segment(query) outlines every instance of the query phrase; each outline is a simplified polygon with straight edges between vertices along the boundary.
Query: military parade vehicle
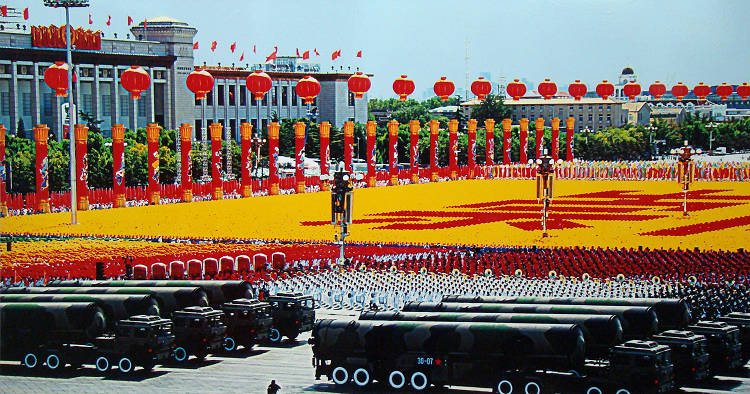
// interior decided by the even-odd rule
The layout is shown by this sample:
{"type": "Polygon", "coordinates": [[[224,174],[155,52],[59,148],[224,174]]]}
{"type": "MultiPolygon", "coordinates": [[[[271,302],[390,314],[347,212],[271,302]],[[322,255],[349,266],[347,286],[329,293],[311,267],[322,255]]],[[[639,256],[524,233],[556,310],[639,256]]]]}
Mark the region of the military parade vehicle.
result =
{"type": "Polygon", "coordinates": [[[652,340],[663,345],[669,346],[672,352],[672,360],[675,367],[676,382],[683,383],[706,380],[709,376],[709,364],[708,343],[705,337],[689,331],[672,330],[668,330],[653,336],[652,340]]]}
{"type": "Polygon", "coordinates": [[[735,370],[743,366],[742,360],[741,345],[739,341],[739,329],[724,322],[718,322],[700,321],[693,325],[688,326],[686,330],[705,336],[708,341],[710,368],[712,374],[724,373],[730,371],[735,370]]]}
{"type": "Polygon", "coordinates": [[[240,298],[223,304],[220,309],[224,312],[223,322],[227,328],[226,338],[224,340],[224,351],[230,351],[235,350],[240,344],[246,349],[250,349],[256,344],[268,339],[270,329],[273,323],[273,319],[270,305],[268,303],[259,301],[255,299],[240,298]]]}
{"type": "Polygon", "coordinates": [[[293,341],[299,334],[311,330],[315,321],[314,301],[312,297],[303,295],[300,293],[279,293],[269,297],[267,301],[272,306],[273,326],[270,330],[269,339],[272,343],[279,343],[284,335],[293,341]]]}
{"type": "Polygon", "coordinates": [[[224,312],[208,307],[191,306],[172,313],[175,339],[174,360],[180,363],[186,361],[190,355],[195,355],[198,360],[202,361],[209,354],[217,353],[222,349],[227,329],[222,321],[224,312]]]}
{"type": "Polygon", "coordinates": [[[750,313],[732,312],[730,314],[716,318],[716,321],[720,321],[736,327],[739,329],[739,336],[742,348],[742,362],[744,366],[750,359],[750,313]]]}

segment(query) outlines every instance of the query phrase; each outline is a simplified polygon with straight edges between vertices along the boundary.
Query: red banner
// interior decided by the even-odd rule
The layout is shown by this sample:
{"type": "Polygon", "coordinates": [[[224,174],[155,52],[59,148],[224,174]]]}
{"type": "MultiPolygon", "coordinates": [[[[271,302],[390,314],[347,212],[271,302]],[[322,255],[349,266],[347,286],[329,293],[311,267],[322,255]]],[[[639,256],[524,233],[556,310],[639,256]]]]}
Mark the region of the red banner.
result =
{"type": "Polygon", "coordinates": [[[251,160],[252,156],[252,123],[245,122],[240,125],[241,143],[241,175],[242,193],[243,197],[252,197],[253,190],[252,189],[252,164],[251,160]]]}
{"type": "Polygon", "coordinates": [[[211,143],[211,166],[212,188],[212,200],[219,200],[223,199],[223,186],[221,176],[221,170],[222,166],[221,159],[221,150],[222,144],[221,137],[223,126],[219,123],[212,123],[209,128],[211,143]]]}
{"type": "Polygon", "coordinates": [[[529,119],[523,118],[519,120],[520,126],[520,154],[519,158],[521,163],[527,163],[528,159],[527,155],[528,143],[528,131],[529,119]]]}
{"type": "MultiPolygon", "coordinates": [[[[331,124],[325,121],[320,124],[319,128],[320,136],[320,167],[321,175],[327,175],[329,172],[330,150],[330,145],[329,141],[331,124]]],[[[325,191],[330,190],[330,185],[329,181],[321,181],[321,190],[325,191]]]]}
{"type": "Polygon", "coordinates": [[[87,141],[88,127],[83,124],[74,124],[74,131],[76,148],[76,160],[77,174],[76,178],[77,186],[77,204],[78,210],[84,211],[89,209],[89,191],[87,182],[88,178],[88,166],[87,141]]]}
{"type": "Polygon", "coordinates": [[[304,166],[305,156],[305,136],[306,124],[302,122],[297,122],[294,124],[295,142],[295,169],[296,189],[296,193],[305,193],[305,177],[304,172],[305,164],[304,166]]]}
{"type": "Polygon", "coordinates": [[[147,135],[148,163],[148,200],[150,204],[160,204],[159,170],[159,140],[160,128],[157,124],[151,123],[146,128],[147,135]]]}
{"type": "Polygon", "coordinates": [[[345,170],[351,173],[353,170],[352,166],[353,156],[353,144],[354,122],[350,121],[345,122],[343,127],[344,135],[344,156],[345,170]]]}
{"type": "Polygon", "coordinates": [[[485,131],[486,129],[485,137],[486,157],[485,159],[486,165],[494,165],[494,129],[495,123],[494,119],[485,119],[485,131]]]}
{"type": "Polygon", "coordinates": [[[376,169],[375,165],[376,159],[376,137],[377,123],[374,121],[368,121],[366,125],[367,139],[367,183],[368,187],[376,187],[376,169]]]}
{"type": "Polygon", "coordinates": [[[413,120],[409,122],[410,134],[410,159],[411,179],[412,183],[418,183],[419,179],[418,168],[419,170],[419,146],[418,148],[419,132],[421,127],[418,120],[413,120]]]}
{"type": "Polygon", "coordinates": [[[458,121],[455,119],[450,120],[448,125],[449,129],[449,158],[450,178],[453,180],[457,179],[458,166],[457,161],[458,148],[457,139],[458,121]]]}
{"type": "Polygon", "coordinates": [[[5,185],[7,174],[7,170],[2,162],[5,160],[5,143],[6,129],[4,125],[0,124],[0,216],[8,216],[8,206],[6,194],[5,189],[5,185]]]}
{"type": "MultiPolygon", "coordinates": [[[[66,48],[66,42],[65,25],[61,26],[50,25],[50,26],[31,26],[32,46],[36,47],[59,48],[66,48]]],[[[80,27],[76,29],[71,29],[71,48],[79,50],[101,50],[101,36],[102,32],[100,30],[94,31],[80,27]]]]}
{"type": "Polygon", "coordinates": [[[478,122],[474,119],[469,119],[468,124],[467,157],[467,164],[469,169],[468,178],[470,179],[474,179],[475,175],[474,173],[476,164],[476,131],[478,122]]]}
{"type": "Polygon", "coordinates": [[[429,122],[430,132],[430,158],[431,180],[432,182],[436,182],[439,178],[438,173],[438,144],[439,122],[434,119],[429,122]]]}
{"type": "Polygon", "coordinates": [[[566,160],[571,162],[574,158],[573,151],[573,135],[575,120],[572,116],[566,119],[566,160]]]}
{"type": "Polygon", "coordinates": [[[114,208],[125,207],[126,200],[125,191],[125,172],[124,149],[124,135],[125,129],[122,124],[116,124],[111,127],[113,141],[112,145],[113,153],[113,191],[114,195],[113,204],[114,208]]]}
{"type": "Polygon", "coordinates": [[[535,158],[538,159],[542,156],[542,147],[544,135],[544,118],[537,118],[535,121],[535,129],[536,133],[535,137],[535,158]]]}
{"type": "Polygon", "coordinates": [[[503,144],[503,164],[511,164],[511,134],[512,120],[508,118],[502,120],[503,144]]]}
{"type": "Polygon", "coordinates": [[[396,120],[392,120],[388,123],[389,141],[389,163],[390,185],[398,185],[398,152],[397,148],[398,138],[398,132],[399,124],[396,120]]]}
{"type": "Polygon", "coordinates": [[[50,212],[49,195],[49,174],[48,151],[48,137],[49,129],[46,124],[39,124],[34,129],[36,156],[36,193],[37,203],[35,208],[37,212],[50,212]]]}
{"type": "Polygon", "coordinates": [[[181,159],[181,178],[182,200],[185,202],[191,202],[193,199],[193,193],[192,189],[193,185],[192,174],[192,135],[193,131],[192,124],[188,123],[182,123],[180,127],[181,159]]]}
{"type": "Polygon", "coordinates": [[[551,119],[551,154],[554,161],[557,161],[559,157],[559,133],[560,119],[556,117],[551,119]]]}
{"type": "Polygon", "coordinates": [[[280,193],[279,186],[279,166],[278,162],[279,150],[279,134],[280,126],[278,122],[271,122],[268,126],[269,137],[268,141],[269,151],[269,195],[277,195],[280,193]]]}

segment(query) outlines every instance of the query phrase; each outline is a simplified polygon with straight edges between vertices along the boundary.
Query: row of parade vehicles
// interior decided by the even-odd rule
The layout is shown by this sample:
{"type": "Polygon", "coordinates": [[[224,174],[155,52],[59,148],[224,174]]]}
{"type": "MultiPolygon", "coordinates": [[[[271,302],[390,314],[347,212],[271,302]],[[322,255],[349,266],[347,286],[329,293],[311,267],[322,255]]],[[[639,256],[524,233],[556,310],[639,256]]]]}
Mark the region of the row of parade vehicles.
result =
{"type": "Polygon", "coordinates": [[[139,367],[150,371],[155,365],[186,362],[192,354],[200,362],[209,354],[235,351],[241,346],[248,350],[260,342],[278,343],[284,336],[293,339],[303,332],[311,330],[315,317],[312,297],[281,292],[263,302],[255,300],[250,282],[209,280],[179,281],[168,280],[156,281],[125,280],[121,281],[53,281],[42,287],[0,287],[0,360],[18,361],[27,368],[45,367],[50,370],[58,370],[68,365],[76,368],[87,364],[104,373],[116,367],[123,373],[128,373],[139,367]]]}
{"type": "Polygon", "coordinates": [[[407,303],[400,312],[365,311],[361,313],[358,320],[318,320],[309,339],[312,348],[316,379],[325,376],[337,385],[351,384],[364,388],[377,381],[391,390],[423,390],[431,386],[456,386],[489,387],[501,394],[521,393],[530,394],[552,393],[623,394],[670,392],[679,387],[742,368],[750,357],[750,314],[735,312],[711,322],[695,322],[687,302],[676,299],[562,298],[445,296],[439,303],[415,302],[407,303]]]}

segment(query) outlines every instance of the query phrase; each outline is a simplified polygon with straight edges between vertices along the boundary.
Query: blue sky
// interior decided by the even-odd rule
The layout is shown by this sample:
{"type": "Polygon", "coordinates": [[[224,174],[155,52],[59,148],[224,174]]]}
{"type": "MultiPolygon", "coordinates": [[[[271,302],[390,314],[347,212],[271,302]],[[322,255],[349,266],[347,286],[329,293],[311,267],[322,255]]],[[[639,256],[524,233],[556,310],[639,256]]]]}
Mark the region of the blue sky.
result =
{"type": "MultiPolygon", "coordinates": [[[[262,62],[276,45],[280,55],[294,55],[296,47],[302,51],[316,47],[322,56],[311,58],[328,71],[331,65],[358,68],[374,75],[370,97],[395,97],[390,85],[401,74],[408,74],[416,83],[415,97],[420,98],[444,74],[459,87],[464,87],[466,40],[470,42],[470,81],[483,72],[491,72],[492,80],[522,78],[535,83],[549,77],[564,91],[575,78],[586,82],[590,91],[602,79],[615,80],[623,66],[632,65],[645,88],[656,79],[671,84],[681,80],[691,86],[700,81],[713,84],[724,82],[735,83],[750,80],[750,51],[747,42],[750,37],[750,1],[634,0],[459,1],[431,0],[310,1],[174,0],[131,1],[91,0],[91,8],[72,10],[72,24],[88,26],[88,13],[93,14],[93,28],[101,28],[109,38],[114,31],[123,36],[128,32],[126,22],[128,14],[137,20],[160,15],[171,16],[197,26],[200,48],[196,54],[196,64],[237,63],[241,53],[245,53],[244,63],[262,62]],[[331,63],[331,51],[342,49],[342,58],[331,63]],[[212,53],[209,48],[212,40],[218,41],[218,49],[212,53]],[[234,56],[228,48],[235,40],[238,47],[234,56]],[[112,16],[112,27],[105,26],[108,14],[112,16]],[[362,60],[354,57],[358,50],[364,51],[362,60]],[[252,54],[253,45],[257,46],[257,54],[252,54]]],[[[30,22],[38,25],[64,22],[64,12],[44,7],[41,0],[26,1],[0,0],[11,7],[30,7],[30,22]]]]}

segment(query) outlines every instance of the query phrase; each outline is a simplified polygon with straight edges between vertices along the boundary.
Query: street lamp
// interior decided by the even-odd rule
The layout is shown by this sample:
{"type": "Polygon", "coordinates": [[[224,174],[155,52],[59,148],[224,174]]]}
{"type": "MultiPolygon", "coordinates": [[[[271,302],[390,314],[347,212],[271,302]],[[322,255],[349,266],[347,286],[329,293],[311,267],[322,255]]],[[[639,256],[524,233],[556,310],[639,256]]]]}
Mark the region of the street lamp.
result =
{"type": "MultiPolygon", "coordinates": [[[[328,181],[332,181],[333,185],[331,189],[331,224],[340,227],[340,235],[336,235],[335,239],[340,242],[340,251],[339,264],[343,266],[345,259],[345,237],[349,236],[348,230],[348,226],[352,224],[352,194],[353,188],[350,182],[351,178],[349,173],[345,170],[345,166],[343,162],[339,162],[337,169],[334,173],[321,175],[321,180],[328,181]]],[[[353,178],[359,180],[363,179],[362,173],[357,173],[353,178]]]]}
{"type": "Polygon", "coordinates": [[[677,149],[673,149],[669,152],[673,155],[678,155],[678,173],[677,180],[682,186],[684,196],[683,201],[683,216],[689,216],[687,208],[687,194],[690,184],[694,179],[694,170],[695,164],[692,158],[693,155],[702,153],[700,149],[695,150],[689,145],[686,139],[683,147],[677,149]]]}
{"type": "Polygon", "coordinates": [[[652,124],[648,124],[650,125],[644,128],[649,131],[649,139],[650,155],[650,159],[653,159],[654,155],[654,134],[657,129],[658,131],[658,128],[652,124]]]}
{"type": "Polygon", "coordinates": [[[258,175],[260,168],[259,164],[260,162],[260,154],[261,146],[268,141],[264,138],[260,137],[259,133],[255,133],[255,134],[251,141],[251,145],[253,145],[256,147],[256,151],[254,167],[253,173],[256,173],[255,178],[262,178],[263,176],[262,172],[258,175]]]}
{"type": "Polygon", "coordinates": [[[74,129],[74,109],[72,101],[72,79],[73,71],[71,47],[70,30],[69,8],[78,7],[89,7],[89,0],[43,0],[43,4],[48,7],[56,8],[61,7],[65,8],[66,24],[66,52],[68,67],[68,108],[69,113],[68,117],[70,134],[69,152],[70,158],[70,170],[71,224],[77,224],[77,188],[76,181],[77,175],[75,159],[75,145],[72,133],[74,129]]]}
{"type": "Polygon", "coordinates": [[[708,123],[705,127],[709,129],[710,133],[709,142],[709,155],[713,155],[712,144],[714,140],[713,135],[713,133],[714,129],[718,127],[719,125],[720,124],[713,122],[708,123]]]}
{"type": "MultiPolygon", "coordinates": [[[[542,218],[543,238],[548,237],[547,228],[547,222],[551,200],[553,195],[553,185],[555,176],[554,171],[554,167],[556,163],[548,154],[547,149],[545,149],[542,156],[534,161],[529,159],[529,164],[534,164],[539,165],[536,178],[537,178],[537,200],[543,203],[541,212],[542,218]]],[[[562,160],[558,160],[558,164],[562,162],[562,160]]]]}

